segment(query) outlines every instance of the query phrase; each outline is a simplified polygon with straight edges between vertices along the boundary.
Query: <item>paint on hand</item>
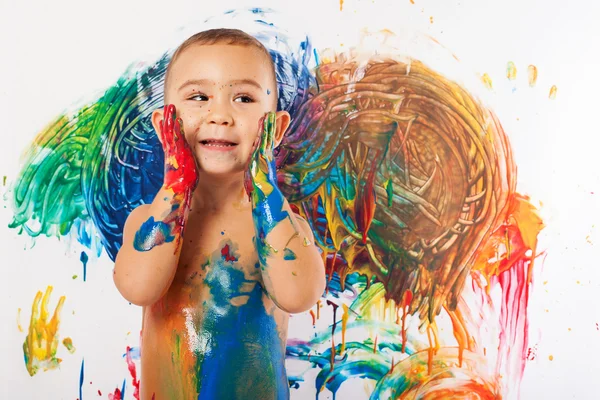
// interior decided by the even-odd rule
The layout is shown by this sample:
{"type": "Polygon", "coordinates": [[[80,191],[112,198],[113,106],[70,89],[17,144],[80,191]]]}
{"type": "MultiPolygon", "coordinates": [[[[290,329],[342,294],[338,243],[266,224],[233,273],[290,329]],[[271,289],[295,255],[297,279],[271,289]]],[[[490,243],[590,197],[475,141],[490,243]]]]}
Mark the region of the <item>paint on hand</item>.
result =
{"type": "Polygon", "coordinates": [[[507,63],[506,72],[506,77],[510,80],[515,80],[517,75],[517,69],[515,65],[512,61],[510,61],[507,63]]]}
{"type": "Polygon", "coordinates": [[[44,294],[38,290],[33,302],[31,318],[27,336],[23,344],[23,349],[26,368],[30,375],[33,376],[41,369],[44,371],[57,368],[62,360],[56,357],[59,340],[58,331],[60,320],[60,314],[65,300],[65,296],[61,296],[51,318],[49,320],[48,305],[52,291],[52,286],[48,286],[44,294]]]}
{"type": "Polygon", "coordinates": [[[255,148],[251,156],[249,167],[245,175],[245,187],[252,203],[252,211],[256,234],[255,243],[261,266],[266,269],[268,256],[279,251],[268,244],[266,239],[269,234],[278,223],[289,217],[288,213],[283,210],[284,197],[278,187],[277,181],[276,166],[273,154],[275,142],[275,130],[276,114],[270,111],[260,122],[261,134],[255,144],[255,148]]]}
{"type": "Polygon", "coordinates": [[[63,344],[72,355],[75,351],[76,350],[74,346],[71,338],[67,337],[64,339],[63,340],[63,344]]]}
{"type": "Polygon", "coordinates": [[[169,104],[164,107],[164,118],[160,123],[159,133],[165,156],[164,188],[172,192],[171,209],[167,216],[161,221],[155,221],[153,215],[144,223],[135,234],[134,243],[134,248],[139,251],[149,251],[156,246],[174,241],[177,245],[175,251],[180,248],[185,221],[185,215],[189,209],[192,193],[198,182],[197,166],[191,149],[185,138],[182,121],[176,117],[176,110],[174,105],[169,104]]]}
{"type": "Polygon", "coordinates": [[[529,65],[528,68],[528,82],[530,87],[534,87],[536,85],[538,74],[538,70],[536,66],[534,65],[529,65]]]}

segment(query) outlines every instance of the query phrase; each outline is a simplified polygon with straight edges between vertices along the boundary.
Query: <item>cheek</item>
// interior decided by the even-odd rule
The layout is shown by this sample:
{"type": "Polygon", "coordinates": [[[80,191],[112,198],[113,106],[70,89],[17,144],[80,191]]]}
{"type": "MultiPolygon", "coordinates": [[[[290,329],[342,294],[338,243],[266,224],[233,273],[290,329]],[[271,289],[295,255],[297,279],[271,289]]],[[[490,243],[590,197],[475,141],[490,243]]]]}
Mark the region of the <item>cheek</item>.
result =
{"type": "Polygon", "coordinates": [[[201,124],[201,120],[197,114],[190,114],[183,112],[179,115],[183,122],[183,126],[186,140],[189,142],[194,141],[194,140],[198,134],[201,124]]]}

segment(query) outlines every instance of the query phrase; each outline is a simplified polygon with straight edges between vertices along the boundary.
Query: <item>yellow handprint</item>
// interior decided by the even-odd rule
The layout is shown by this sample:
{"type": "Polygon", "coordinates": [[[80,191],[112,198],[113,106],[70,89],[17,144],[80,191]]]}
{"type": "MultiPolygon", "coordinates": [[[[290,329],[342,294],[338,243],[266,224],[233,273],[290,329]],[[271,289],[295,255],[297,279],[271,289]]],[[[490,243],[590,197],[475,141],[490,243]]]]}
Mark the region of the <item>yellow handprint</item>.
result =
{"type": "Polygon", "coordinates": [[[62,359],[56,358],[56,353],[59,342],[58,338],[59,316],[65,300],[65,296],[61,296],[51,319],[47,322],[48,316],[48,305],[52,291],[52,286],[48,286],[42,300],[42,292],[38,291],[33,302],[32,311],[28,333],[23,346],[24,356],[27,370],[31,376],[35,375],[38,371],[40,367],[45,370],[57,368],[62,359]]]}

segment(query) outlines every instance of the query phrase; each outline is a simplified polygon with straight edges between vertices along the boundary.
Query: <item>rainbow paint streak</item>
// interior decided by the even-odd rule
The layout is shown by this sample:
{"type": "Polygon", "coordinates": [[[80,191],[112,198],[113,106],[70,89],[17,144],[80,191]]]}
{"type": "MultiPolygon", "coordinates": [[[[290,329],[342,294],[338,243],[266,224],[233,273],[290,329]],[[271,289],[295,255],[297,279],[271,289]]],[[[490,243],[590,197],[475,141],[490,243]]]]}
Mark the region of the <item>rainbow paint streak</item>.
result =
{"type": "MultiPolygon", "coordinates": [[[[372,381],[371,398],[449,398],[473,393],[484,399],[509,397],[517,391],[525,367],[527,344],[527,310],[538,235],[544,225],[532,204],[516,191],[516,168],[508,138],[494,113],[479,104],[465,89],[416,60],[400,62],[402,54],[380,55],[367,62],[352,59],[351,53],[321,59],[313,72],[308,67],[313,51],[307,39],[296,52],[280,47],[270,50],[276,65],[279,94],[279,109],[289,111],[293,122],[275,156],[279,189],[309,222],[327,265],[328,289],[321,303],[335,314],[332,323],[314,336],[290,338],[286,356],[319,370],[315,383],[317,394],[326,388],[335,394],[346,381],[358,377],[372,381]],[[438,324],[448,323],[454,337],[441,336],[438,324]]],[[[96,102],[59,118],[39,135],[29,152],[15,189],[16,212],[12,226],[34,236],[75,234],[83,244],[98,234],[111,259],[119,249],[124,221],[134,207],[152,200],[163,181],[163,153],[149,122],[150,113],[162,103],[164,72],[168,54],[150,67],[130,70],[96,102]]],[[[268,12],[252,8],[251,15],[259,27],[256,36],[267,45],[285,42],[285,35],[268,21],[268,12]]],[[[229,344],[230,325],[211,327],[221,342],[229,344]]],[[[188,338],[178,336],[172,345],[173,362],[182,364],[177,351],[188,338]]],[[[290,377],[293,387],[312,384],[300,375],[290,377]]],[[[310,313],[319,321],[320,307],[310,313]]],[[[228,279],[242,279],[232,271],[228,279]]],[[[242,19],[237,10],[227,14],[242,19]]]]}

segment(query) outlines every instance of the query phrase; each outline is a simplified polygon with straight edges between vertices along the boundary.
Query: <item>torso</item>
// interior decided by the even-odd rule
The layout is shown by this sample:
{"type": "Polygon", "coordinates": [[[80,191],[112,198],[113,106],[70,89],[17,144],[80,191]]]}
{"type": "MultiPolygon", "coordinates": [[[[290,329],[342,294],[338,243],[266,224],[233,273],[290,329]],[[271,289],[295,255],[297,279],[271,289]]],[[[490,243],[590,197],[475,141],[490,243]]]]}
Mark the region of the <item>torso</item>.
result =
{"type": "Polygon", "coordinates": [[[254,234],[251,212],[247,206],[225,215],[202,215],[191,211],[186,227],[178,269],[168,292],[154,306],[144,308],[142,336],[142,369],[141,392],[142,400],[233,399],[288,399],[289,392],[284,363],[288,321],[288,314],[276,307],[263,288],[261,271],[252,239],[254,234]]]}

